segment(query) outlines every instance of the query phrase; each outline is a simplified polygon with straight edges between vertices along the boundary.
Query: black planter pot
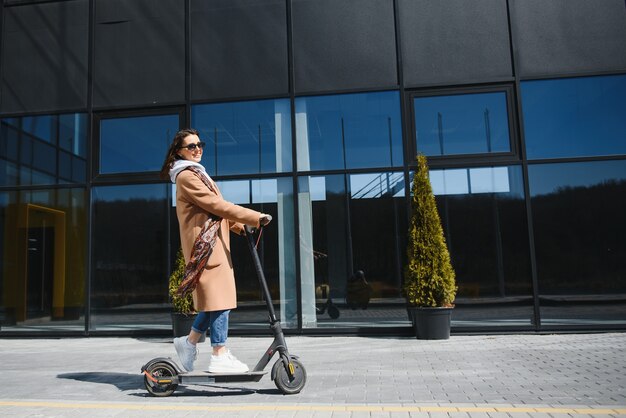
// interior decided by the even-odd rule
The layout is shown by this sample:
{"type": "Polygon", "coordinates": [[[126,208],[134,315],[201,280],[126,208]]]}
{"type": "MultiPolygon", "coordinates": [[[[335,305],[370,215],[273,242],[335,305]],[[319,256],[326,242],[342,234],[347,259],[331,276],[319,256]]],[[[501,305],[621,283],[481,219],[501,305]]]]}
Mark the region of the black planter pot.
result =
{"type": "MultiPolygon", "coordinates": [[[[185,314],[172,312],[171,314],[172,320],[173,337],[179,337],[188,335],[195,320],[197,315],[195,314],[185,314]]],[[[204,342],[206,337],[204,333],[200,338],[199,342],[204,342]]]]}
{"type": "Polygon", "coordinates": [[[449,339],[450,335],[451,317],[452,308],[434,307],[416,307],[414,308],[409,308],[412,314],[413,321],[416,337],[417,339],[430,340],[438,340],[449,339]]]}

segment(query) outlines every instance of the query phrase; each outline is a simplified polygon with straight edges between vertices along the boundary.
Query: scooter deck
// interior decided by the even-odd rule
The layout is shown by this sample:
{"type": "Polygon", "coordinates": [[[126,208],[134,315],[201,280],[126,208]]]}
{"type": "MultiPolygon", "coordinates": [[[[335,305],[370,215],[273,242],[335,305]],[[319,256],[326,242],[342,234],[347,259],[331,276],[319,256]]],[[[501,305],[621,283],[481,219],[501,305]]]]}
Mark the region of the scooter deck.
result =
{"type": "Polygon", "coordinates": [[[192,372],[182,373],[178,375],[178,380],[180,384],[200,384],[228,382],[258,382],[264,375],[268,373],[267,371],[252,371],[244,373],[212,373],[205,371],[194,371],[192,372]]]}

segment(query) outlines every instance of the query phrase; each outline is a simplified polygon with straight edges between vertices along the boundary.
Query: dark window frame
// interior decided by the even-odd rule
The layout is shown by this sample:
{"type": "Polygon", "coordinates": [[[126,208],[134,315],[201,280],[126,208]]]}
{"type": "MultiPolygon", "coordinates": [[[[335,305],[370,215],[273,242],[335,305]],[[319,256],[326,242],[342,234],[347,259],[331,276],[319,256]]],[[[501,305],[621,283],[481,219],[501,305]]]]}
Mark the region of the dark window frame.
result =
{"type": "Polygon", "coordinates": [[[409,170],[414,170],[417,165],[415,159],[417,155],[417,148],[415,130],[415,114],[414,99],[426,97],[457,96],[470,94],[493,93],[505,93],[507,109],[507,120],[509,128],[509,143],[511,152],[480,153],[472,154],[459,154],[428,157],[429,167],[434,168],[481,165],[485,163],[495,165],[518,164],[522,159],[517,118],[518,112],[514,84],[505,84],[503,85],[477,86],[454,88],[441,88],[421,90],[405,90],[405,96],[407,107],[407,116],[405,138],[407,142],[408,154],[405,158],[409,170]]]}
{"type": "Polygon", "coordinates": [[[185,106],[173,106],[154,109],[130,110],[121,110],[98,112],[93,112],[92,135],[91,169],[90,178],[91,183],[96,185],[107,184],[127,184],[161,182],[162,181],[159,177],[159,171],[142,172],[138,173],[132,172],[104,174],[100,173],[100,151],[101,141],[100,134],[101,122],[104,120],[137,117],[161,116],[178,114],[179,120],[179,125],[178,129],[182,129],[186,122],[186,111],[185,106]]]}

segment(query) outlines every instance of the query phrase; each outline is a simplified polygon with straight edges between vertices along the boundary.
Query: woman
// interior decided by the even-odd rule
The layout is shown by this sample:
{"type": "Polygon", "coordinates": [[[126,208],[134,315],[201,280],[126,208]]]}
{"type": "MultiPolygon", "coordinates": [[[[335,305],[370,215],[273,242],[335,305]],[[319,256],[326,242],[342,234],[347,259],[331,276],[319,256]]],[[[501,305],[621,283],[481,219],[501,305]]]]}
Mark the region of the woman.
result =
{"type": "Polygon", "coordinates": [[[242,373],[248,371],[248,366],[236,359],[226,347],[229,315],[230,310],[236,308],[236,289],[230,251],[229,231],[245,235],[242,223],[256,227],[270,223],[271,216],[224,201],[217,186],[200,163],[204,145],[199,138],[198,132],[193,129],[183,129],[176,134],[170,146],[161,171],[161,177],[170,179],[176,186],[176,211],[179,223],[181,244],[187,266],[185,280],[194,278],[197,282],[193,291],[194,307],[198,315],[188,336],[175,338],[174,345],[183,367],[192,372],[198,351],[196,346],[201,336],[210,328],[210,340],[213,348],[208,371],[215,373],[242,373]]]}

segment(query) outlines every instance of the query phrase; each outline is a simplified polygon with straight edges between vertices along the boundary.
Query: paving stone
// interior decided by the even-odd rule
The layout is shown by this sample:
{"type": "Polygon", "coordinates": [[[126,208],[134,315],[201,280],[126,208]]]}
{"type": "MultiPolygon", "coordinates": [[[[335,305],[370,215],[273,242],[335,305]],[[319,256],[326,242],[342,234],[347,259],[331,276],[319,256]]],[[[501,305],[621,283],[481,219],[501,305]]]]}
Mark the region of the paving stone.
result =
{"type": "MultiPolygon", "coordinates": [[[[96,416],[140,416],[130,406],[159,407],[148,412],[151,417],[189,416],[198,418],[204,416],[280,417],[345,416],[426,416],[426,412],[413,410],[396,411],[376,410],[377,405],[410,407],[449,406],[447,410],[427,412],[432,416],[507,417],[559,415],[558,409],[568,409],[572,416],[575,408],[626,409],[626,333],[600,334],[456,336],[444,341],[421,341],[411,338],[323,337],[287,337],[290,352],[299,356],[307,369],[308,383],[300,395],[281,395],[267,375],[259,383],[243,383],[180,387],[170,398],[154,398],[147,395],[139,369],[149,359],[159,356],[176,356],[170,340],[144,338],[0,339],[0,356],[3,366],[3,387],[0,397],[0,416],[96,416]],[[363,406],[365,410],[324,410],[323,406],[363,406]],[[299,408],[281,411],[253,409],[272,405],[299,408]],[[522,412],[529,407],[552,408],[555,412],[522,412]],[[71,405],[83,403],[104,405],[91,408],[76,408],[71,405]],[[241,409],[226,412],[210,409],[221,406],[241,409]],[[20,407],[9,402],[19,400],[31,403],[20,407]],[[67,408],[51,406],[54,402],[68,404],[67,408]],[[479,407],[495,407],[491,412],[481,411],[479,407]],[[34,402],[41,402],[49,407],[35,407],[34,402]],[[107,405],[123,405],[114,409],[107,405]]],[[[271,342],[269,338],[231,337],[229,341],[230,348],[239,358],[253,365],[271,342]]],[[[198,366],[204,367],[211,349],[202,346],[198,366]]]]}

